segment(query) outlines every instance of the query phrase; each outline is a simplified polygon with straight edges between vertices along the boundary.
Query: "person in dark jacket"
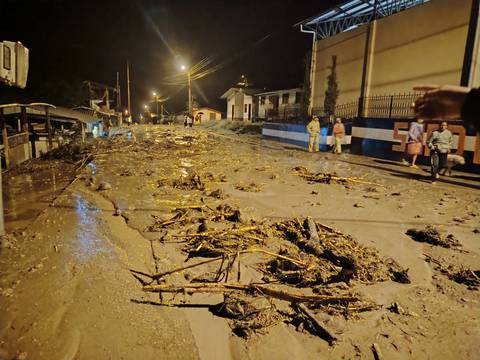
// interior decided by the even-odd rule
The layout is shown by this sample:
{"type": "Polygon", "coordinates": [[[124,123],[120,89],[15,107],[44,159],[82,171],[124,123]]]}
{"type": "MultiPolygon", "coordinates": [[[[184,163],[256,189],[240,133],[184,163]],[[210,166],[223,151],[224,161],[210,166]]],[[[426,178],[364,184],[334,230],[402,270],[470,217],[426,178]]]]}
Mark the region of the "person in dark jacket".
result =
{"type": "Polygon", "coordinates": [[[415,101],[413,107],[417,116],[428,119],[438,119],[443,120],[452,119],[462,119],[468,124],[472,124],[477,130],[480,129],[480,88],[472,88],[450,85],[442,86],[418,86],[413,89],[417,91],[425,91],[424,95],[415,101]]]}

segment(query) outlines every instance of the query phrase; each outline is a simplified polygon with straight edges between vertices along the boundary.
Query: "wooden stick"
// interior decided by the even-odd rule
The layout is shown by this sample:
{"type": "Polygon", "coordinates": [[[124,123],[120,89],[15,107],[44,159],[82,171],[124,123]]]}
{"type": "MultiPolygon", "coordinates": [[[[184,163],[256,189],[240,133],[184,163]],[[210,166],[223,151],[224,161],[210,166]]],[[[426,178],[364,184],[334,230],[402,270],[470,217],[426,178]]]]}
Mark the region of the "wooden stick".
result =
{"type": "MultiPolygon", "coordinates": [[[[154,280],[157,280],[165,276],[185,270],[199,266],[209,263],[221,260],[224,260],[224,256],[219,256],[214,258],[213,258],[200,262],[183,267],[178,268],[163,272],[151,275],[150,274],[142,273],[132,269],[130,270],[133,272],[139,273],[148,277],[154,280]]],[[[238,254],[253,253],[257,252],[265,254],[274,257],[280,258],[287,261],[291,262],[297,265],[305,267],[307,265],[303,262],[294,259],[278,254],[273,253],[262,249],[253,248],[245,250],[239,251],[238,254]]]]}
{"type": "Polygon", "coordinates": [[[337,340],[336,336],[330,331],[327,328],[324,324],[319,321],[305,305],[301,304],[296,304],[295,307],[309,319],[313,324],[316,332],[317,332],[318,336],[325,340],[331,345],[337,340]]]}
{"type": "Polygon", "coordinates": [[[207,260],[194,264],[189,265],[184,267],[174,269],[160,273],[159,273],[152,275],[143,274],[141,275],[146,275],[152,279],[153,280],[157,280],[165,276],[185,270],[199,266],[220,260],[224,257],[221,256],[219,257],[218,257],[207,260]]]}
{"type": "Polygon", "coordinates": [[[147,285],[143,287],[143,290],[147,292],[176,293],[221,292],[243,291],[248,292],[256,291],[264,295],[291,302],[297,302],[301,303],[305,302],[312,303],[337,303],[354,302],[360,300],[355,296],[338,296],[316,295],[305,295],[271,288],[262,284],[248,284],[232,283],[228,284],[222,283],[192,283],[184,285],[168,285],[164,284],[156,285],[147,285]]]}
{"type": "Polygon", "coordinates": [[[371,348],[374,356],[375,360],[382,360],[383,358],[383,356],[380,349],[378,344],[377,343],[373,343],[371,348]]]}
{"type": "Polygon", "coordinates": [[[249,227],[238,228],[238,229],[233,228],[233,229],[209,231],[211,232],[196,233],[183,235],[175,235],[173,236],[180,237],[186,237],[190,238],[197,237],[205,237],[219,235],[234,234],[251,231],[256,230],[258,230],[259,226],[247,226],[249,227]]]}
{"type": "Polygon", "coordinates": [[[196,209],[200,209],[206,207],[206,205],[186,205],[188,206],[176,207],[175,206],[174,210],[181,210],[196,209]]]}

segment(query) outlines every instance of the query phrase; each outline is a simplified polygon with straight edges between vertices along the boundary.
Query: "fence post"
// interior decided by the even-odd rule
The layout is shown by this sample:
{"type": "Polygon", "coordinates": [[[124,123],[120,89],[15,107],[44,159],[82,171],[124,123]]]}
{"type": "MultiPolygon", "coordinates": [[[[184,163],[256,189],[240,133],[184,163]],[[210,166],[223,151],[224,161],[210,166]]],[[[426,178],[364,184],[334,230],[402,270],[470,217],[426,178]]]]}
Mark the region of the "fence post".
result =
{"type": "Polygon", "coordinates": [[[361,95],[361,97],[359,97],[358,104],[357,117],[363,117],[363,111],[364,99],[361,95]]]}
{"type": "Polygon", "coordinates": [[[389,113],[389,118],[390,120],[392,116],[393,100],[394,96],[392,96],[394,95],[390,96],[390,100],[389,113]]]}

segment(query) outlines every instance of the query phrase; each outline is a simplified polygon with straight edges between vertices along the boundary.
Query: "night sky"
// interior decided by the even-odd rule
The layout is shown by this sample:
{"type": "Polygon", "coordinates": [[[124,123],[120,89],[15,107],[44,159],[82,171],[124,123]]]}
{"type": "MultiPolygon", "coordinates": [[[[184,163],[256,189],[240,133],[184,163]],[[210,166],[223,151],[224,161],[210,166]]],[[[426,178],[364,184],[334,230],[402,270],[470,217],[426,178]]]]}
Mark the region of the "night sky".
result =
{"type": "Polygon", "coordinates": [[[92,80],[115,86],[116,72],[120,71],[124,105],[126,104],[125,77],[125,65],[128,58],[131,65],[132,105],[137,112],[153,90],[172,97],[166,107],[174,112],[182,110],[186,101],[186,89],[165,85],[165,77],[179,72],[178,63],[182,61],[191,65],[207,56],[226,66],[198,82],[204,96],[193,90],[199,103],[224,110],[225,104],[218,98],[244,74],[257,88],[278,89],[301,85],[304,76],[303,57],[311,47],[312,37],[291,26],[295,23],[318,13],[340,1],[298,0],[206,0],[202,1],[182,0],[104,0],[0,0],[0,40],[20,41],[30,49],[30,69],[27,90],[14,90],[0,84],[0,102],[15,100],[36,101],[42,100],[69,106],[78,105],[82,80],[92,80]],[[258,41],[268,35],[264,41],[258,41]]]}

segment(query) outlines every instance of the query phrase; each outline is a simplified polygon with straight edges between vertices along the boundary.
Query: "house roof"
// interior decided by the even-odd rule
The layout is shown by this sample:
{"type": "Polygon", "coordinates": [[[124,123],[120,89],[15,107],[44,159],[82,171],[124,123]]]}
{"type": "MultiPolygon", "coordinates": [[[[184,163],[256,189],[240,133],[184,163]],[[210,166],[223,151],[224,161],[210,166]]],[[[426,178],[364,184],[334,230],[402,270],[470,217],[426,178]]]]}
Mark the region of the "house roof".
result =
{"type": "Polygon", "coordinates": [[[5,115],[12,114],[21,114],[21,107],[25,107],[27,115],[40,116],[45,116],[45,108],[49,108],[49,114],[54,121],[67,122],[74,122],[78,121],[86,123],[93,123],[101,121],[101,117],[70,109],[63,107],[57,107],[53,105],[45,103],[33,103],[27,104],[14,103],[10,104],[6,104],[0,105],[4,110],[5,115]]]}
{"type": "Polygon", "coordinates": [[[303,92],[303,89],[299,87],[296,88],[284,89],[279,90],[275,90],[258,93],[254,94],[258,96],[261,95],[272,95],[276,94],[280,95],[283,93],[292,91],[299,92],[303,92]]]}
{"type": "Polygon", "coordinates": [[[221,111],[211,108],[207,107],[198,107],[200,108],[193,110],[196,112],[202,111],[203,110],[207,110],[211,112],[214,111],[212,112],[220,113],[221,115],[221,111]]]}
{"type": "Polygon", "coordinates": [[[412,7],[423,4],[431,0],[351,0],[343,2],[341,5],[328,9],[322,13],[305,20],[300,23],[302,31],[315,32],[317,39],[327,38],[339,33],[351,30],[376,19],[387,17],[394,14],[412,7]]]}
{"type": "Polygon", "coordinates": [[[259,91],[258,89],[253,88],[233,87],[232,87],[223,94],[220,98],[222,99],[226,99],[230,97],[232,95],[237,92],[242,92],[245,94],[250,96],[253,95],[259,91]]]}

